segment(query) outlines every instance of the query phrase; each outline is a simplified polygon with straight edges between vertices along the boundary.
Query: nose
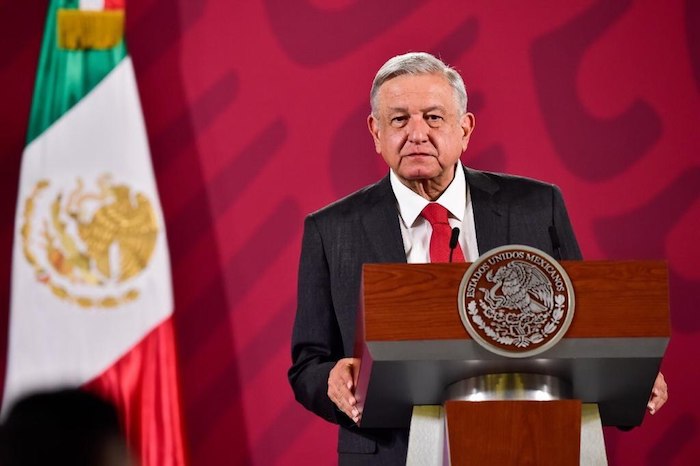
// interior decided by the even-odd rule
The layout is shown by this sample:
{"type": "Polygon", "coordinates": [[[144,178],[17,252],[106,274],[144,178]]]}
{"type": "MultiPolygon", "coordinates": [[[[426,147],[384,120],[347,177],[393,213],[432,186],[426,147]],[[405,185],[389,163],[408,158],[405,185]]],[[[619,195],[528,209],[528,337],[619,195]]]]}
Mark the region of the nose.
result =
{"type": "Polygon", "coordinates": [[[411,117],[406,127],[408,134],[408,141],[414,144],[419,144],[424,143],[428,141],[428,132],[429,128],[427,124],[423,118],[419,117],[411,117]]]}

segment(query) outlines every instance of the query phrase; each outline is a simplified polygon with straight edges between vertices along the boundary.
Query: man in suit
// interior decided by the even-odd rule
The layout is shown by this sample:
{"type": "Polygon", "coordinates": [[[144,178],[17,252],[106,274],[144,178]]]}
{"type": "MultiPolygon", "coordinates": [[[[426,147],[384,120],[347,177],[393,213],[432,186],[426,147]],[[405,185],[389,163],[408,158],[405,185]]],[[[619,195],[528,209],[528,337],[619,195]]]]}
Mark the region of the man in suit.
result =
{"type": "Polygon", "coordinates": [[[384,64],[375,77],[370,96],[372,110],[367,122],[377,150],[390,168],[389,174],[381,180],[308,216],[305,221],[298,285],[298,305],[292,341],[292,365],[288,375],[297,400],[322,418],[340,425],[338,451],[340,465],[400,465],[406,462],[408,429],[364,429],[356,426],[361,417],[354,395],[358,361],[352,357],[362,264],[384,262],[429,262],[436,246],[430,243],[435,228],[427,211],[436,209],[445,213],[449,227],[459,227],[458,250],[459,259],[471,262],[490,249],[507,244],[522,244],[538,248],[559,259],[580,259],[581,255],[560,192],[555,186],[526,178],[476,171],[462,166],[460,156],[466,149],[475,124],[475,116],[467,111],[467,94],[462,79],[456,71],[428,53],[410,53],[392,58],[384,64]]]}

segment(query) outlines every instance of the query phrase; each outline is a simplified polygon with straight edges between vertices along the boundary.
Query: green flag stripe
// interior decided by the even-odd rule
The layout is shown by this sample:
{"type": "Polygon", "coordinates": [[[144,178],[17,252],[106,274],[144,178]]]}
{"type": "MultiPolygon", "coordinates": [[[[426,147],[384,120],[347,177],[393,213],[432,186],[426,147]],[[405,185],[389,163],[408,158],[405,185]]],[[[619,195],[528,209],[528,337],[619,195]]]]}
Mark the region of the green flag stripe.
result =
{"type": "Polygon", "coordinates": [[[57,41],[56,11],[60,8],[78,8],[79,0],[51,0],[49,7],[37,73],[27,134],[27,144],[29,144],[93,89],[127,54],[126,46],[123,40],[114,48],[106,50],[64,50],[58,48],[57,41]]]}

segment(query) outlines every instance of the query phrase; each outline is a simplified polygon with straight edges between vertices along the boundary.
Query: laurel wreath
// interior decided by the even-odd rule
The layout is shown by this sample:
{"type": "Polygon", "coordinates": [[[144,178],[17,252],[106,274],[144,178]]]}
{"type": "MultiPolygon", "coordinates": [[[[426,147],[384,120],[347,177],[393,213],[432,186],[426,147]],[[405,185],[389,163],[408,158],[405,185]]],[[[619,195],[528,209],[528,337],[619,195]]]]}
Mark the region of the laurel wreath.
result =
{"type": "Polygon", "coordinates": [[[30,240],[32,229],[32,219],[36,206],[36,198],[50,185],[49,180],[44,179],[37,182],[31,193],[26,199],[22,216],[23,220],[21,229],[22,249],[26,260],[33,268],[38,281],[47,285],[53,295],[62,300],[83,308],[99,308],[110,309],[134,301],[139,297],[140,293],[137,289],[132,288],[119,295],[108,295],[98,298],[72,293],[59,283],[52,279],[48,271],[38,261],[30,246],[30,240]]]}
{"type": "Polygon", "coordinates": [[[477,302],[473,300],[468,303],[467,309],[472,321],[490,338],[500,344],[522,348],[526,348],[533,344],[539,344],[548,336],[557,330],[564,315],[564,304],[566,299],[564,295],[559,294],[554,297],[554,308],[550,311],[535,315],[522,313],[518,315],[505,312],[501,309],[492,309],[483,299],[479,300],[478,306],[482,308],[484,314],[494,323],[493,327],[485,322],[478,310],[477,302]],[[509,335],[510,331],[514,326],[519,334],[516,338],[509,335]],[[526,332],[526,327],[532,327],[534,331],[526,332]]]}

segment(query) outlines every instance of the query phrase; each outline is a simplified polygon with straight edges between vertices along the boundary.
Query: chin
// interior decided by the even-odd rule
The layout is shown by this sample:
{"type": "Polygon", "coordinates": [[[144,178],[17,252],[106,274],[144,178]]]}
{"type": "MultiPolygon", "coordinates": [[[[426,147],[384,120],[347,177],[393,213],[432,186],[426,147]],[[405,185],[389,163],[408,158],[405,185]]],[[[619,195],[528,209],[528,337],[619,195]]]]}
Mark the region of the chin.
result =
{"type": "Polygon", "coordinates": [[[435,178],[438,175],[432,172],[427,171],[412,171],[405,174],[398,173],[400,176],[407,180],[414,181],[429,179],[435,178]]]}
{"type": "Polygon", "coordinates": [[[439,176],[441,170],[437,169],[433,166],[426,164],[413,163],[411,166],[405,166],[401,169],[396,172],[405,179],[410,180],[415,180],[430,179],[439,176]]]}

